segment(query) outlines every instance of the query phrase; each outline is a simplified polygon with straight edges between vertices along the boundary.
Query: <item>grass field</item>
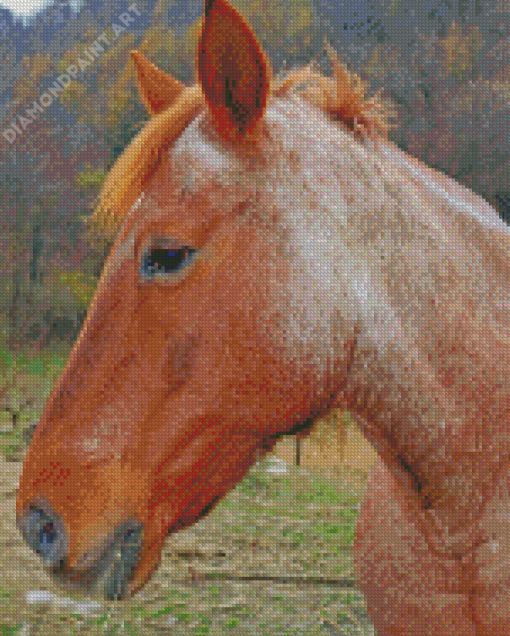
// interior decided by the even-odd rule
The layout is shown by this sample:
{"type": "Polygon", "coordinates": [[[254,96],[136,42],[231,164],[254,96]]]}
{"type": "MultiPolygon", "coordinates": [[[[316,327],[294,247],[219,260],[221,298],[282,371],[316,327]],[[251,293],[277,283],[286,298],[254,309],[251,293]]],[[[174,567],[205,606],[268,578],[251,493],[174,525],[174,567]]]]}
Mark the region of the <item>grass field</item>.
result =
{"type": "MultiPolygon", "coordinates": [[[[196,525],[168,538],[161,566],[149,584],[134,598],[120,603],[94,601],[84,596],[70,595],[54,584],[45,573],[38,558],[23,544],[14,524],[15,495],[25,449],[22,433],[24,423],[36,416],[51,385],[47,372],[41,372],[36,404],[26,409],[16,430],[12,432],[6,412],[0,416],[0,570],[0,634],[55,636],[77,634],[95,635],[126,634],[133,636],[164,634],[193,636],[230,634],[234,636],[341,635],[354,634],[366,636],[373,633],[361,593],[357,590],[353,574],[352,548],[358,505],[365,486],[364,472],[347,469],[324,477],[317,468],[286,466],[286,472],[271,472],[271,457],[253,467],[245,479],[209,515],[196,525]]],[[[29,373],[24,381],[30,384],[38,374],[29,373]]]]}

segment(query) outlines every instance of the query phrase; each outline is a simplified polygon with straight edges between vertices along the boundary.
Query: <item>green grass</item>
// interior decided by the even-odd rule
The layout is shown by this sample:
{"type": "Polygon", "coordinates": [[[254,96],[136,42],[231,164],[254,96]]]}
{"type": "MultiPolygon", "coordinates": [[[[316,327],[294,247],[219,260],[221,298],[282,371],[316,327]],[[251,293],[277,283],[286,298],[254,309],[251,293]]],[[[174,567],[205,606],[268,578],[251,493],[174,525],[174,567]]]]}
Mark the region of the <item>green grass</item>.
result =
{"type": "Polygon", "coordinates": [[[19,460],[24,451],[23,436],[23,430],[26,426],[40,417],[44,405],[56,380],[60,375],[66,363],[69,352],[68,347],[60,350],[49,350],[34,354],[28,350],[16,354],[0,347],[0,452],[5,458],[15,461],[19,460]],[[14,413],[17,419],[17,426],[13,429],[14,413]]]}
{"type": "Polygon", "coordinates": [[[66,363],[70,351],[65,348],[59,351],[49,350],[36,353],[31,353],[28,349],[17,354],[4,349],[0,348],[0,378],[5,380],[13,370],[17,370],[23,373],[40,378],[45,378],[54,381],[62,371],[66,363]]]}

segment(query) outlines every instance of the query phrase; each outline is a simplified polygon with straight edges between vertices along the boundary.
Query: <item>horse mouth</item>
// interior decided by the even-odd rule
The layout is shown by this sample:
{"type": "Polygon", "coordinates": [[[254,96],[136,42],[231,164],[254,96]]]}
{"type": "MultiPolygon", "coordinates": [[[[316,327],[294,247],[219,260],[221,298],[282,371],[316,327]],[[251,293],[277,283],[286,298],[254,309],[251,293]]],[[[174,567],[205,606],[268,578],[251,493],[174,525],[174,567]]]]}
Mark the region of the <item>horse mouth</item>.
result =
{"type": "Polygon", "coordinates": [[[77,586],[91,594],[102,597],[107,600],[122,600],[128,595],[129,585],[135,574],[140,557],[143,543],[143,532],[142,525],[138,522],[130,520],[122,523],[116,530],[114,537],[95,564],[84,572],[77,575],[75,571],[66,571],[65,565],[52,569],[52,575],[65,585],[77,586]]]}
{"type": "Polygon", "coordinates": [[[28,545],[40,556],[55,580],[70,591],[84,592],[88,595],[106,600],[121,600],[129,595],[129,585],[135,574],[137,569],[143,544],[143,526],[137,519],[130,519],[123,522],[117,527],[112,537],[99,552],[99,556],[93,560],[89,554],[82,555],[81,564],[91,560],[91,565],[85,569],[71,569],[66,566],[66,555],[67,537],[62,522],[53,514],[44,509],[32,507],[18,525],[28,545]]]}

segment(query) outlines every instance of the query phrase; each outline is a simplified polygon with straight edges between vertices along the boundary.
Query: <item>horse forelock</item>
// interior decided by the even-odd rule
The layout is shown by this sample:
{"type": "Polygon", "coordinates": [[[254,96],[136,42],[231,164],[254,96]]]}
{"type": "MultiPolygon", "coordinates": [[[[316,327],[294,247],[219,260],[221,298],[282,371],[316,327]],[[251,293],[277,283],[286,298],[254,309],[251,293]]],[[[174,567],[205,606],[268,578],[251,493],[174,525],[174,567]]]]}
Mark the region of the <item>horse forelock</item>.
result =
{"type": "MultiPolygon", "coordinates": [[[[124,151],[107,176],[94,213],[91,218],[91,225],[97,232],[111,235],[149,184],[151,177],[162,167],[167,155],[167,151],[205,106],[205,100],[199,84],[185,89],[174,105],[158,115],[152,117],[124,151]]],[[[272,98],[278,98],[299,95],[303,100],[350,130],[354,136],[385,137],[391,125],[389,121],[394,114],[391,104],[383,101],[377,96],[369,100],[365,95],[365,89],[359,78],[339,65],[335,69],[335,78],[326,77],[309,66],[293,70],[271,88],[272,98]]],[[[241,153],[251,150],[254,145],[255,153],[266,123],[262,121],[253,135],[249,135],[240,149],[241,153]]],[[[257,149],[263,151],[267,146],[257,149]]]]}

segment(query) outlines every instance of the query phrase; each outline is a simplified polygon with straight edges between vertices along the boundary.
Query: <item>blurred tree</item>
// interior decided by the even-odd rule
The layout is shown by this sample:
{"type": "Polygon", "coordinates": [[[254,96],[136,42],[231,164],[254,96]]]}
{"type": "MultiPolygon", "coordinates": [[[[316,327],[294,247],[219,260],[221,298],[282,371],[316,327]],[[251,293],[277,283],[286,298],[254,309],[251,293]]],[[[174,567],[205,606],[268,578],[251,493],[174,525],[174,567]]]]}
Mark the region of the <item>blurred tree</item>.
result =
{"type": "Polygon", "coordinates": [[[467,33],[463,35],[463,28],[459,23],[455,22],[449,26],[448,34],[441,42],[446,57],[445,64],[447,73],[452,76],[459,82],[465,82],[474,77],[476,54],[482,47],[482,37],[479,28],[475,25],[468,29],[467,33]]]}
{"type": "Polygon", "coordinates": [[[279,72],[284,66],[290,68],[298,64],[308,63],[316,53],[322,42],[318,29],[318,24],[313,6],[309,0],[236,0],[234,4],[248,20],[254,29],[264,48],[269,55],[275,72],[279,72]]]}
{"type": "Polygon", "coordinates": [[[410,60],[403,59],[402,51],[391,44],[379,44],[372,51],[362,69],[362,75],[366,76],[374,87],[380,87],[398,105],[400,117],[398,125],[392,135],[397,144],[432,167],[445,173],[482,195],[496,207],[505,219],[506,213],[505,197],[510,177],[510,82],[482,76],[476,57],[485,44],[476,25],[463,28],[454,22],[444,37],[436,35],[421,38],[421,45],[410,60]]]}

